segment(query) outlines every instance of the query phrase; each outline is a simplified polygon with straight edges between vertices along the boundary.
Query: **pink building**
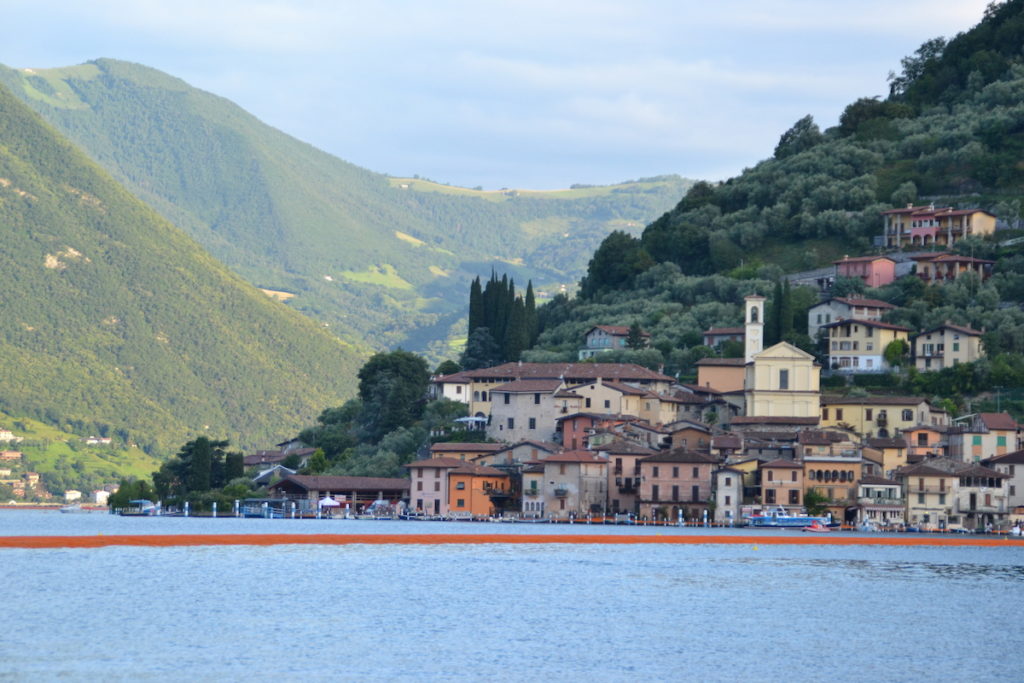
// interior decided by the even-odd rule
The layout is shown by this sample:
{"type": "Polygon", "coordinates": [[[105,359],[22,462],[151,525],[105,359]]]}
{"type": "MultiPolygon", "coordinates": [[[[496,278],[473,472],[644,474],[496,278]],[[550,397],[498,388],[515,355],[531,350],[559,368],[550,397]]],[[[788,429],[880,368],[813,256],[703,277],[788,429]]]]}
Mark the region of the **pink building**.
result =
{"type": "Polygon", "coordinates": [[[895,262],[890,258],[883,256],[868,256],[853,258],[845,257],[841,260],[835,262],[837,277],[853,277],[861,279],[868,287],[879,287],[891,283],[896,279],[895,272],[895,262]]]}

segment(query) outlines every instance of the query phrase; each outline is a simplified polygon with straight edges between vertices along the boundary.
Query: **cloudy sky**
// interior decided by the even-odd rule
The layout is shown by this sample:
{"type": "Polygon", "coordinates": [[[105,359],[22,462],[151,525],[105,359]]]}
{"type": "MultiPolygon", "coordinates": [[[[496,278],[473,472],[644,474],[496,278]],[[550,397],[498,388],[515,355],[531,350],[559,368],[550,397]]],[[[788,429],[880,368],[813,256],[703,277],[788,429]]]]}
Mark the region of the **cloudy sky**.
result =
{"type": "Polygon", "coordinates": [[[48,69],[107,56],[153,66],[233,101],[272,125],[349,161],[380,173],[421,176],[458,185],[550,189],[577,183],[607,183],[670,172],[693,178],[724,179],[770,155],[781,132],[808,113],[824,128],[835,124],[844,106],[858,97],[886,94],[886,74],[925,40],[966,30],[980,20],[988,0],[636,0],[488,1],[436,0],[376,2],[341,0],[2,0],[4,26],[0,26],[0,64],[48,69]]]}

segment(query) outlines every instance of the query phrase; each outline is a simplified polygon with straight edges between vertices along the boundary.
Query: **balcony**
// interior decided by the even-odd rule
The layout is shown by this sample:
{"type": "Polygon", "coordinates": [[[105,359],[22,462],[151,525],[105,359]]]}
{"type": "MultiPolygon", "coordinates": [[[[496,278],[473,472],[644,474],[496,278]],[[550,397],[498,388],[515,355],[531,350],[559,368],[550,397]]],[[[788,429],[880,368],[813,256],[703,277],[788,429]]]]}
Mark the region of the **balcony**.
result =
{"type": "Polygon", "coordinates": [[[528,488],[523,490],[523,494],[526,496],[530,496],[532,497],[540,495],[541,492],[540,489],[534,488],[528,488]]]}
{"type": "Polygon", "coordinates": [[[876,418],[876,422],[877,426],[881,427],[885,427],[888,425],[888,421],[887,416],[880,415],[876,418]]]}
{"type": "Polygon", "coordinates": [[[553,491],[554,495],[559,498],[566,498],[569,494],[569,490],[564,487],[556,487],[553,491]]]}

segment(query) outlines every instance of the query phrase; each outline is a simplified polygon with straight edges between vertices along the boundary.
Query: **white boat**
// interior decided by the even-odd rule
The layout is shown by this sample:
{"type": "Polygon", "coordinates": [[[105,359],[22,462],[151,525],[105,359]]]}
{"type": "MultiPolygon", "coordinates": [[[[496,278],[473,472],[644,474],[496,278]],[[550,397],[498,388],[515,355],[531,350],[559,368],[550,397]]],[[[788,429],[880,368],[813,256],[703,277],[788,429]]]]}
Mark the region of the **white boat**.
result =
{"type": "Polygon", "coordinates": [[[82,508],[81,504],[76,503],[72,504],[66,505],[60,508],[60,513],[83,513],[88,511],[82,508]]]}

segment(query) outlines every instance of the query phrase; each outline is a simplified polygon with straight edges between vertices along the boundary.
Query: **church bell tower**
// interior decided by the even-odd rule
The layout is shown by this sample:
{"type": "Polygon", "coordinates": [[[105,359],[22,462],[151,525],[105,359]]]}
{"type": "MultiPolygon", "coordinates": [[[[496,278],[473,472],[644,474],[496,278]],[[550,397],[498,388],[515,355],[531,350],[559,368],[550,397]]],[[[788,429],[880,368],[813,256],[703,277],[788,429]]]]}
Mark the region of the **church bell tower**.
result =
{"type": "Polygon", "coordinates": [[[745,362],[750,364],[753,360],[753,356],[763,350],[764,305],[765,297],[758,295],[750,295],[745,297],[745,362]]]}

